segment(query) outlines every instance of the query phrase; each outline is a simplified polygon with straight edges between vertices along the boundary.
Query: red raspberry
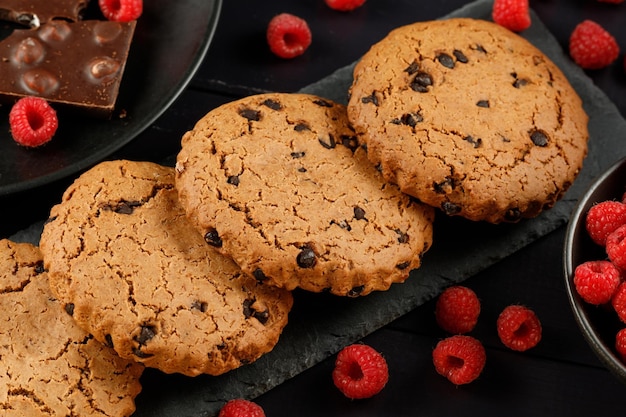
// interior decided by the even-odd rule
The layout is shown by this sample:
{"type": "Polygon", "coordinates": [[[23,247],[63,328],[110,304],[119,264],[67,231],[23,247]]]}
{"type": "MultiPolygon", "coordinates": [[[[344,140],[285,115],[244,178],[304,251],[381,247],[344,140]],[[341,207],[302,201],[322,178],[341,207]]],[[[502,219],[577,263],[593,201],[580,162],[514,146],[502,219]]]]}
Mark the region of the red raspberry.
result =
{"type": "Polygon", "coordinates": [[[591,207],[586,215],[585,222],[586,229],[588,234],[595,243],[605,247],[607,236],[619,227],[626,224],[626,206],[623,202],[608,200],[596,204],[591,207]]]}
{"type": "Polygon", "coordinates": [[[618,354],[622,361],[626,362],[626,328],[619,330],[616,335],[615,344],[615,348],[618,354]]]}
{"type": "Polygon", "coordinates": [[[569,43],[569,53],[573,60],[581,67],[585,69],[598,69],[606,67],[618,58],[619,54],[619,47],[614,37],[610,34],[601,26],[595,22],[590,20],[585,20],[577,25],[570,36],[569,43]]]}
{"type": "Polygon", "coordinates": [[[529,0],[495,0],[493,4],[492,15],[494,22],[514,32],[520,32],[528,28],[531,24],[531,20],[529,10],[529,0]]]}
{"type": "Polygon", "coordinates": [[[261,406],[251,401],[246,400],[242,399],[234,399],[227,402],[222,408],[219,413],[218,417],[265,417],[265,413],[261,406]]]}
{"type": "Polygon", "coordinates": [[[108,20],[120,22],[127,22],[137,20],[141,15],[143,11],[143,0],[98,0],[100,9],[103,14],[108,20]]]}
{"type": "Polygon", "coordinates": [[[332,9],[340,11],[351,11],[363,5],[366,0],[325,0],[325,3],[332,9]]]}
{"type": "Polygon", "coordinates": [[[624,224],[611,233],[606,240],[606,252],[610,261],[618,268],[622,270],[626,270],[626,224],[624,224]]]}
{"type": "Polygon", "coordinates": [[[12,136],[18,144],[29,147],[36,147],[44,144],[50,141],[56,132],[58,125],[58,119],[55,111],[44,98],[30,96],[19,99],[13,106],[9,114],[9,122],[12,136]]]}
{"type": "Polygon", "coordinates": [[[626,282],[622,282],[618,287],[612,298],[611,302],[612,306],[617,314],[618,318],[623,322],[626,323],[626,282]]]}
{"type": "Polygon", "coordinates": [[[434,349],[432,355],[435,368],[438,373],[446,378],[455,385],[467,384],[475,380],[481,373],[486,362],[486,352],[481,342],[473,337],[465,335],[455,335],[439,341],[434,349]]]}
{"type": "Polygon", "coordinates": [[[296,57],[303,54],[310,45],[312,41],[312,34],[306,21],[296,16],[286,13],[282,13],[271,19],[268,25],[266,36],[271,51],[276,55],[282,58],[288,59],[296,57]]]}
{"type": "Polygon", "coordinates": [[[505,346],[516,351],[524,351],[534,347],[538,344],[542,336],[542,329],[541,324],[535,313],[528,308],[520,305],[510,305],[502,311],[497,320],[497,331],[500,339],[505,346]]]}
{"type": "Polygon", "coordinates": [[[469,333],[476,326],[481,309],[480,301],[474,291],[464,286],[454,286],[446,289],[438,298],[435,309],[435,317],[438,324],[441,328],[450,333],[457,334],[469,333]]]}
{"type": "Polygon", "coordinates": [[[604,304],[610,302],[612,297],[621,281],[621,275],[620,271],[613,263],[604,260],[588,261],[576,267],[573,280],[577,292],[585,302],[595,305],[604,304]]]}
{"type": "Polygon", "coordinates": [[[383,389],[388,380],[388,367],[386,361],[383,356],[370,346],[362,344],[356,344],[345,347],[338,353],[332,375],[333,381],[336,387],[347,397],[353,399],[360,399],[372,397],[383,389]]]}

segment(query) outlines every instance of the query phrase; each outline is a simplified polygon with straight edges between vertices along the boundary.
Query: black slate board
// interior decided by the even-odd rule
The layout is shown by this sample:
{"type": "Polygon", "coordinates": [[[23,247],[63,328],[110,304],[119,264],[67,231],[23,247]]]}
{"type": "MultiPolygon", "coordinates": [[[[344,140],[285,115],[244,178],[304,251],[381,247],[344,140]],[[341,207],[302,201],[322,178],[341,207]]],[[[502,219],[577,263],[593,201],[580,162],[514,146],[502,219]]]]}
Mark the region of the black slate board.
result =
{"type": "MultiPolygon", "coordinates": [[[[626,156],[626,123],[615,106],[567,56],[537,16],[533,14],[533,25],[522,34],[551,58],[561,68],[584,101],[584,106],[590,117],[590,136],[589,153],[581,173],[563,200],[537,218],[516,224],[492,225],[438,215],[435,224],[434,246],[426,255],[422,268],[411,273],[411,277],[403,284],[394,285],[390,290],[356,299],[341,298],[325,294],[314,294],[296,291],[294,308],[290,316],[290,321],[275,349],[254,363],[218,377],[202,376],[191,378],[178,375],[166,375],[148,368],[142,378],[144,389],[137,399],[136,417],[203,417],[216,415],[224,401],[237,397],[254,398],[337,352],[343,346],[355,342],[436,296],[447,286],[461,282],[566,223],[575,203],[595,177],[618,160],[626,156]]],[[[303,90],[340,102],[346,102],[348,88],[352,80],[352,65],[341,69],[303,90]]],[[[445,16],[490,19],[492,1],[478,1],[445,16]]],[[[13,236],[15,241],[32,241],[32,231],[13,236]]],[[[35,232],[41,226],[34,225],[35,232]]]]}

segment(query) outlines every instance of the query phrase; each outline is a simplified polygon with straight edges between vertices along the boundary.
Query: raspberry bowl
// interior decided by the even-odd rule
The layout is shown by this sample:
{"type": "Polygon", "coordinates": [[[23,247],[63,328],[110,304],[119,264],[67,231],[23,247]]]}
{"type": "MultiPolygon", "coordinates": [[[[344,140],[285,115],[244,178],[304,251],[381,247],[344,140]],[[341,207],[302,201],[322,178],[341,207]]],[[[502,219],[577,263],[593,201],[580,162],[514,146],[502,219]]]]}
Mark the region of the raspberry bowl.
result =
{"type": "Polygon", "coordinates": [[[623,159],[613,165],[597,178],[578,202],[571,215],[566,231],[563,254],[563,266],[566,290],[575,319],[584,337],[601,362],[619,379],[626,383],[626,362],[622,361],[615,348],[616,333],[626,327],[626,323],[621,322],[609,303],[601,305],[592,305],[582,299],[574,284],[574,273],[577,266],[587,261],[607,259],[606,251],[603,247],[593,242],[587,231],[585,221],[587,213],[592,206],[600,202],[610,200],[620,201],[626,190],[626,159],[623,159]]]}

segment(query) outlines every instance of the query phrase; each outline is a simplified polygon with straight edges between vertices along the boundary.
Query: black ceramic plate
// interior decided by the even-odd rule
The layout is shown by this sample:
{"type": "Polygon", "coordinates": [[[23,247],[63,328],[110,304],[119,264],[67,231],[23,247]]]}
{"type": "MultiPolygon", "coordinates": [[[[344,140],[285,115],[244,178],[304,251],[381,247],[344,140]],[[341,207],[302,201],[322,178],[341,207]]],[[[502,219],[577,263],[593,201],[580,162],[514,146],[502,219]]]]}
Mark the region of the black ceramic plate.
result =
{"type": "Polygon", "coordinates": [[[623,323],[619,322],[615,313],[608,308],[593,306],[588,304],[577,294],[573,281],[575,267],[586,261],[606,259],[606,254],[602,248],[594,243],[588,235],[585,226],[585,216],[592,205],[605,200],[619,200],[626,190],[626,158],[614,165],[596,179],[585,194],[580,200],[573,213],[569,222],[565,239],[563,264],[565,276],[565,282],[569,300],[576,320],[586,340],[590,345],[593,351],[609,370],[626,383],[626,365],[619,358],[614,349],[615,335],[623,327],[623,323]]]}
{"type": "Polygon", "coordinates": [[[149,0],[144,3],[144,11],[138,22],[116,107],[124,110],[127,116],[123,118],[114,117],[110,120],[99,120],[83,117],[79,118],[69,113],[59,114],[60,126],[53,140],[42,148],[30,149],[17,146],[9,134],[7,106],[0,107],[0,196],[37,187],[71,175],[98,162],[129,142],[156,120],[174,101],[189,82],[205,55],[216,28],[221,7],[222,0],[185,0],[181,1],[149,0]]]}

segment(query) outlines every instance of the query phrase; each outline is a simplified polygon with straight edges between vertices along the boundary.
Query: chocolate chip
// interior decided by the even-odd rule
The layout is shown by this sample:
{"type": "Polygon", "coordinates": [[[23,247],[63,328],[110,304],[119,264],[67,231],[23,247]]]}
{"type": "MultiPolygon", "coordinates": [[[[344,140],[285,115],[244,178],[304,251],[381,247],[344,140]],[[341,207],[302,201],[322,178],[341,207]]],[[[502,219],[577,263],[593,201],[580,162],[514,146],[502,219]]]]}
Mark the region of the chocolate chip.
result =
{"type": "Polygon", "coordinates": [[[261,117],[261,113],[258,111],[252,109],[246,108],[239,110],[240,117],[241,116],[245,118],[250,121],[259,121],[261,117]]]}
{"type": "Polygon", "coordinates": [[[379,106],[379,102],[374,90],[371,95],[362,97],[360,101],[364,104],[371,103],[375,105],[375,106],[379,106]]]}
{"type": "Polygon", "coordinates": [[[342,220],[338,222],[334,220],[331,220],[330,224],[332,225],[335,224],[339,226],[339,227],[348,231],[350,231],[352,230],[350,225],[347,220],[342,220]]]}
{"type": "Polygon", "coordinates": [[[480,138],[475,138],[470,135],[467,136],[463,139],[471,144],[472,144],[473,148],[479,148],[482,144],[482,139],[480,138]]]}
{"type": "Polygon", "coordinates": [[[110,348],[114,348],[114,346],[112,338],[110,334],[106,334],[105,337],[105,345],[110,348]]]}
{"type": "Polygon", "coordinates": [[[524,79],[516,79],[513,84],[513,85],[515,88],[519,88],[524,86],[528,84],[529,83],[528,80],[524,79]]]}
{"type": "Polygon", "coordinates": [[[327,149],[332,149],[336,147],[336,143],[334,138],[332,134],[329,134],[327,140],[321,137],[318,138],[320,144],[327,149]]]}
{"type": "Polygon", "coordinates": [[[227,180],[227,183],[235,186],[238,186],[240,182],[239,176],[237,175],[232,175],[234,176],[229,176],[227,180]]]}
{"type": "Polygon", "coordinates": [[[277,110],[277,111],[282,109],[282,105],[278,102],[274,100],[270,99],[266,99],[262,104],[269,108],[273,110],[277,110]]]}
{"type": "Polygon", "coordinates": [[[153,356],[152,354],[148,354],[141,351],[140,348],[134,348],[133,350],[133,354],[139,358],[145,359],[153,356]]]}
{"type": "Polygon", "coordinates": [[[441,64],[445,67],[452,69],[455,67],[455,63],[453,58],[449,55],[445,53],[440,53],[436,58],[439,62],[441,64]]]}
{"type": "Polygon", "coordinates": [[[74,312],[75,305],[73,303],[69,303],[65,305],[64,308],[65,311],[68,315],[73,316],[74,312]]]}
{"type": "Polygon", "coordinates": [[[486,54],[487,52],[487,51],[482,45],[478,44],[477,44],[472,48],[475,50],[486,54]]]}
{"type": "Polygon", "coordinates": [[[208,304],[209,303],[197,300],[191,304],[191,309],[193,310],[197,310],[204,313],[205,312],[208,310],[208,304]]]}
{"type": "Polygon", "coordinates": [[[504,217],[506,221],[512,222],[516,222],[517,221],[521,218],[521,214],[522,214],[519,208],[512,208],[507,210],[504,217]]]}
{"type": "Polygon", "coordinates": [[[490,104],[488,100],[480,100],[475,104],[479,107],[488,108],[490,107],[490,104]]]}
{"type": "Polygon", "coordinates": [[[316,263],[316,254],[310,246],[306,245],[301,248],[296,260],[299,267],[304,268],[313,268],[316,263]]]}
{"type": "Polygon", "coordinates": [[[539,130],[534,130],[536,131],[531,132],[530,137],[532,142],[537,146],[544,147],[548,145],[548,141],[549,141],[548,137],[544,132],[539,130]]]}
{"type": "Polygon", "coordinates": [[[216,229],[212,228],[205,233],[204,238],[207,243],[215,247],[221,247],[223,242],[216,229]]]}
{"type": "Polygon", "coordinates": [[[459,63],[466,63],[468,62],[468,58],[466,57],[462,51],[454,49],[453,54],[459,63]]]}
{"type": "Polygon", "coordinates": [[[353,210],[354,212],[354,218],[357,220],[367,220],[365,217],[365,210],[358,206],[355,206],[353,210]]]}
{"type": "Polygon", "coordinates": [[[409,239],[409,235],[406,233],[398,229],[395,230],[395,231],[398,236],[398,242],[402,244],[408,243],[409,239]]]}
{"type": "Polygon", "coordinates": [[[446,201],[441,204],[441,208],[445,214],[450,215],[455,215],[461,212],[462,209],[460,205],[446,201]]]}
{"type": "Polygon", "coordinates": [[[438,183],[433,183],[433,188],[436,193],[441,194],[446,194],[451,191],[454,187],[454,182],[452,178],[448,177],[443,181],[438,183]]]}
{"type": "Polygon", "coordinates": [[[408,73],[410,75],[412,75],[418,72],[419,70],[419,64],[414,60],[404,71],[408,73]]]}
{"type": "Polygon", "coordinates": [[[316,99],[312,102],[315,104],[322,107],[326,107],[330,108],[334,105],[330,102],[326,100],[320,99],[316,99]]]}
{"type": "Polygon", "coordinates": [[[262,282],[267,280],[267,277],[263,271],[259,268],[258,268],[253,271],[253,275],[255,279],[259,282],[262,282]]]}
{"type": "Polygon", "coordinates": [[[432,86],[433,82],[432,77],[428,74],[424,72],[418,72],[411,83],[410,86],[414,91],[423,93],[428,91],[428,87],[432,86]]]}
{"type": "Polygon", "coordinates": [[[408,113],[401,116],[400,121],[403,124],[411,127],[415,127],[418,123],[423,122],[423,116],[418,112],[414,113],[408,113]]]}
{"type": "Polygon", "coordinates": [[[358,139],[354,136],[342,135],[341,138],[341,144],[354,152],[358,147],[359,145],[358,139]]]}
{"type": "Polygon", "coordinates": [[[310,129],[310,128],[307,123],[301,122],[297,124],[296,124],[294,128],[294,129],[296,132],[309,131],[310,129]]]}
{"type": "Polygon", "coordinates": [[[37,261],[34,267],[34,271],[37,275],[42,273],[45,272],[45,269],[43,261],[37,261]]]}
{"type": "Polygon", "coordinates": [[[407,262],[400,263],[396,265],[396,268],[402,270],[406,269],[407,268],[410,266],[410,261],[405,261],[407,262]]]}
{"type": "Polygon", "coordinates": [[[347,294],[348,297],[356,297],[360,295],[363,291],[365,288],[364,284],[359,286],[356,286],[350,289],[350,290],[347,294]]]}
{"type": "Polygon", "coordinates": [[[292,158],[296,159],[301,158],[305,156],[305,152],[303,151],[299,152],[293,152],[290,154],[292,158]]]}
{"type": "Polygon", "coordinates": [[[142,205],[142,203],[138,201],[128,201],[122,200],[116,203],[104,206],[103,207],[104,210],[109,210],[114,212],[120,214],[128,215],[133,213],[135,207],[138,207],[142,205]]]}
{"type": "Polygon", "coordinates": [[[246,299],[243,303],[243,313],[246,319],[253,317],[258,320],[261,324],[265,324],[269,318],[269,310],[267,309],[260,311],[256,310],[253,306],[256,301],[255,299],[246,299]]]}
{"type": "Polygon", "coordinates": [[[307,170],[307,169],[303,167],[299,167],[301,168],[298,168],[298,171],[303,173],[308,171],[307,170]]]}
{"type": "Polygon", "coordinates": [[[156,335],[156,331],[154,327],[146,325],[142,325],[139,336],[134,338],[140,345],[144,345],[149,341],[156,335]]]}

